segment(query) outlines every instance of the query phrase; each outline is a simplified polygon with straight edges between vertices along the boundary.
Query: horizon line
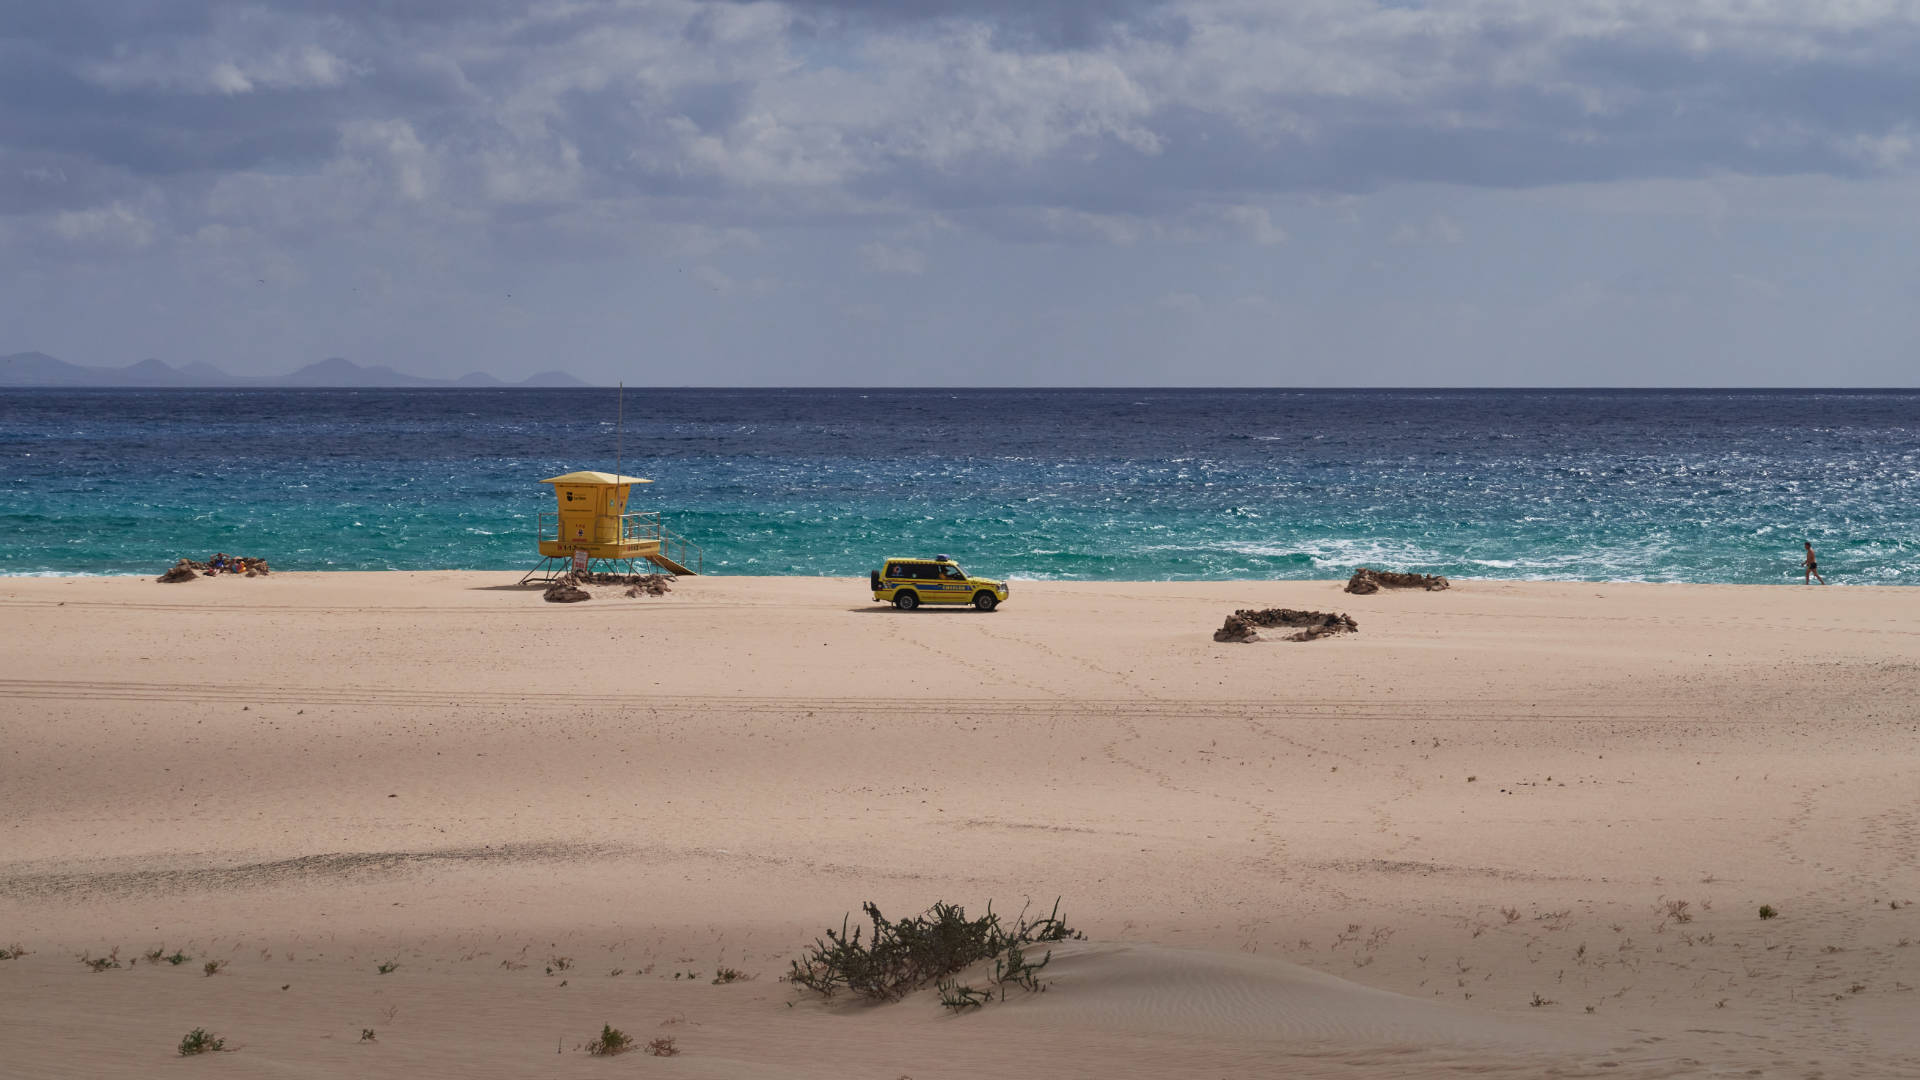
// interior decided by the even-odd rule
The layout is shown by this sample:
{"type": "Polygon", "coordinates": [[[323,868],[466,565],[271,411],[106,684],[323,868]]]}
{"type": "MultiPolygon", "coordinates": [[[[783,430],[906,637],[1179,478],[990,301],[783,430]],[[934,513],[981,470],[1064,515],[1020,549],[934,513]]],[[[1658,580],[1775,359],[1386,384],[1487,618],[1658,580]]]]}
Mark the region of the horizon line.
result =
{"type": "MultiPolygon", "coordinates": [[[[1012,391],[1210,392],[1245,391],[1307,393],[1505,392],[1811,392],[1815,393],[1920,392],[1920,385],[1839,385],[1817,386],[1787,385],[1477,385],[1461,384],[1369,386],[1206,385],[1139,385],[1135,384],[902,386],[845,384],[717,385],[681,384],[635,385],[634,390],[715,391],[826,391],[972,393],[1012,391]]],[[[578,386],[548,387],[523,386],[504,381],[500,386],[445,385],[387,386],[350,384],[273,386],[163,386],[132,384],[104,385],[0,385],[0,391],[255,391],[290,392],[339,390],[413,392],[579,392],[617,388],[596,383],[578,386]]],[[[239,378],[273,379],[283,376],[235,376],[239,378]]]]}

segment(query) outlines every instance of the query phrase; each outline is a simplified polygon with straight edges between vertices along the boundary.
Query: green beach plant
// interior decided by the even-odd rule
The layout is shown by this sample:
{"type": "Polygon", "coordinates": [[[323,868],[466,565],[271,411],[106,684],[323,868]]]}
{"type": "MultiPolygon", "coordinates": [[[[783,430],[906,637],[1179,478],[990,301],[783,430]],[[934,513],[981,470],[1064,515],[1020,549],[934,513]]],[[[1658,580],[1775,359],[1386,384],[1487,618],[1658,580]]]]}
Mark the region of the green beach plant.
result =
{"type": "Polygon", "coordinates": [[[103,957],[94,957],[90,953],[84,954],[79,960],[96,973],[111,969],[116,969],[120,967],[117,957],[118,953],[117,947],[103,957]]]}
{"type": "Polygon", "coordinates": [[[871,901],[862,905],[870,924],[870,936],[845,918],[839,931],[829,929],[802,958],[791,962],[787,981],[830,998],[843,989],[874,1001],[893,1001],[986,959],[1000,960],[995,979],[1003,988],[1006,981],[1031,989],[1039,989],[1038,971],[1050,960],[1050,952],[1037,963],[1028,963],[1023,951],[1029,945],[1085,938],[1060,919],[1057,899],[1050,914],[1029,923],[1023,912],[1010,930],[989,907],[985,915],[970,920],[961,906],[939,902],[922,915],[889,921],[871,901]]]}
{"type": "Polygon", "coordinates": [[[1014,942],[1007,945],[1005,956],[994,959],[993,981],[999,989],[1001,1000],[1005,1000],[1009,982],[1032,993],[1042,992],[1047,986],[1039,980],[1039,973],[1052,960],[1050,951],[1036,964],[1027,961],[1020,943],[1014,942]]]}
{"type": "Polygon", "coordinates": [[[955,978],[949,978],[936,983],[942,1006],[956,1013],[979,1008],[992,999],[992,992],[988,990],[980,990],[969,985],[961,984],[955,978]]]}
{"type": "Polygon", "coordinates": [[[634,1039],[619,1029],[615,1029],[607,1024],[603,1024],[603,1030],[600,1036],[586,1044],[587,1052],[593,1056],[615,1056],[633,1049],[634,1039]]]}
{"type": "Polygon", "coordinates": [[[203,1028],[195,1028],[184,1036],[178,1046],[179,1056],[191,1056],[211,1052],[217,1052],[225,1050],[225,1039],[212,1034],[203,1028]]]}

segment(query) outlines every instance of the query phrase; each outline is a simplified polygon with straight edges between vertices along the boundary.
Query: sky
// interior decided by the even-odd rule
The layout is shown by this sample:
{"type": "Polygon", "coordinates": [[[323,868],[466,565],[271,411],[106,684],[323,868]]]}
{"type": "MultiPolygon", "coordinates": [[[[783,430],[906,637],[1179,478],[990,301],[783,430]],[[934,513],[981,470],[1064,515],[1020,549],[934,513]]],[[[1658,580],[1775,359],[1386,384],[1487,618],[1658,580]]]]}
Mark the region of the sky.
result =
{"type": "Polygon", "coordinates": [[[83,365],[207,361],[241,374],[279,373],[333,355],[437,377],[482,370],[511,380],[547,368],[630,385],[1916,386],[1920,361],[1920,2],[1907,0],[1007,0],[267,0],[259,3],[35,0],[0,6],[0,353],[37,350],[83,365]]]}

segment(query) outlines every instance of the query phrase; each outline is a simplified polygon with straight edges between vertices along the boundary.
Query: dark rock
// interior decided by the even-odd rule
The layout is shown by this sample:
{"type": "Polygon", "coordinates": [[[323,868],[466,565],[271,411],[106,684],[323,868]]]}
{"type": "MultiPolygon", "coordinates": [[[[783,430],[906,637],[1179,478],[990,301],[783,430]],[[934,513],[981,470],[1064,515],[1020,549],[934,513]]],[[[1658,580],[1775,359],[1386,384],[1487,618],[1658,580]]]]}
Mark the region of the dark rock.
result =
{"type": "Polygon", "coordinates": [[[1227,617],[1221,629],[1215,632],[1214,640],[1220,642],[1246,643],[1259,640],[1258,628],[1297,627],[1297,632],[1287,636],[1286,640],[1307,641],[1335,634],[1357,632],[1357,623],[1348,615],[1341,613],[1312,612],[1280,608],[1268,609],[1242,609],[1227,617]]]}
{"type": "Polygon", "coordinates": [[[555,582],[544,592],[544,599],[549,602],[562,603],[571,603],[585,601],[591,599],[591,595],[583,589],[578,588],[564,578],[555,582]]]}
{"type": "Polygon", "coordinates": [[[671,591],[671,585],[676,579],[673,575],[656,573],[644,574],[624,574],[602,572],[598,573],[566,573],[555,579],[557,583],[577,588],[581,586],[596,585],[627,586],[623,594],[628,597],[661,596],[671,591]]]}
{"type": "Polygon", "coordinates": [[[171,583],[194,580],[199,574],[187,560],[182,559],[156,579],[159,583],[171,583]]]}
{"type": "Polygon", "coordinates": [[[1250,643],[1259,640],[1259,635],[1252,623],[1237,614],[1228,616],[1222,628],[1216,631],[1213,636],[1215,642],[1236,643],[1250,643]]]}
{"type": "Polygon", "coordinates": [[[1450,588],[1450,580],[1442,576],[1377,571],[1362,567],[1355,571],[1346,586],[1345,591],[1352,594],[1363,595],[1372,594],[1383,588],[1417,588],[1429,591],[1438,591],[1450,588]]]}
{"type": "Polygon", "coordinates": [[[652,596],[660,596],[669,592],[671,583],[675,580],[672,575],[656,574],[635,575],[627,579],[629,587],[624,594],[629,597],[652,596]]]}

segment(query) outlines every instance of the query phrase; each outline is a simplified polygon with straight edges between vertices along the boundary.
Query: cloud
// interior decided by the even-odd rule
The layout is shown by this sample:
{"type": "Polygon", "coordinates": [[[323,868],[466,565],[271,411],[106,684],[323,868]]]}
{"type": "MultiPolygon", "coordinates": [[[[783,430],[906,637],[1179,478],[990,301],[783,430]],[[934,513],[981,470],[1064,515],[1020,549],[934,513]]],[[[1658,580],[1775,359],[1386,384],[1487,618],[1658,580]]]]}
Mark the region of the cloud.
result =
{"type": "Polygon", "coordinates": [[[1404,247],[1453,246],[1462,243],[1466,238],[1466,232],[1455,220],[1445,214],[1435,214],[1421,224],[1403,223],[1394,230],[1389,239],[1390,244],[1404,247]]]}
{"type": "Polygon", "coordinates": [[[119,56],[82,65],[78,74],[110,90],[164,89],[188,93],[246,94],[259,90],[338,88],[350,74],[348,64],[325,49],[315,46],[276,50],[264,54],[216,59],[204,43],[196,42],[184,49],[119,56]]]}
{"type": "Polygon", "coordinates": [[[1161,295],[1156,301],[1157,306],[1163,309],[1190,316],[1200,315],[1206,304],[1201,297],[1195,293],[1183,291],[1161,295]]]}
{"type": "Polygon", "coordinates": [[[1221,216],[1237,234],[1260,246],[1272,246],[1285,243],[1289,237],[1285,229],[1274,224],[1267,208],[1252,206],[1232,206],[1221,210],[1221,216]]]}
{"type": "Polygon", "coordinates": [[[396,201],[433,196],[519,228],[529,207],[600,199],[721,228],[748,219],[799,224],[852,214],[1024,214],[1055,234],[1124,244],[1203,206],[1229,206],[1222,219],[1259,245],[1287,238],[1249,195],[1357,193],[1406,182],[1505,187],[1717,174],[1905,174],[1915,165],[1909,103],[1920,96],[1920,22],[1900,6],[1580,0],[1544,8],[1498,0],[1441,0],[1416,6],[1349,0],[1273,5],[1214,0],[1120,3],[953,0],[911,5],[847,0],[709,4],[683,0],[323,5],[285,0],[159,17],[134,1],[85,0],[84,17],[28,19],[9,41],[10,75],[0,73],[0,124],[8,156],[59,156],[76,175],[115,168],[185,192],[246,170],[317,175],[346,161],[385,156],[396,201]],[[369,144],[370,131],[412,132],[405,150],[369,144]]]}
{"type": "Polygon", "coordinates": [[[51,231],[64,240],[79,245],[98,247],[121,247],[140,248],[152,243],[155,231],[154,223],[137,210],[119,202],[87,210],[58,212],[51,217],[51,231]]]}
{"type": "Polygon", "coordinates": [[[1475,195],[1542,213],[1593,212],[1782,220],[1871,215],[1839,192],[1874,192],[1872,205],[1910,217],[1920,157],[1912,102],[1920,100],[1920,14],[1902,0],[1820,5],[1791,0],[1297,0],[753,0],[213,0],[199,4],[65,0],[0,10],[0,219],[10,240],[0,270],[40,279],[126,251],[187,271],[217,257],[222,281],[283,260],[320,280],[356,277],[367,263],[390,268],[396,308],[458,304],[467,276],[578,273],[578,291],[667,269],[698,303],[796,286],[832,252],[836,271],[920,277],[932,266],[1000,288],[1006,263],[1110,252],[1109,294],[1151,311],[1154,296],[1190,294],[1217,312],[1242,285],[1201,288],[1166,267],[1168,252],[1282,276],[1343,220],[1340,243],[1463,244],[1471,221],[1477,258],[1510,231],[1475,195]],[[1445,190],[1439,202],[1398,193],[1445,190]]]}
{"type": "Polygon", "coordinates": [[[862,260],[870,269],[882,274],[919,275],[926,270],[926,257],[921,251],[910,248],[896,246],[875,241],[862,245],[859,251],[862,260]]]}

